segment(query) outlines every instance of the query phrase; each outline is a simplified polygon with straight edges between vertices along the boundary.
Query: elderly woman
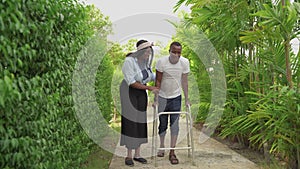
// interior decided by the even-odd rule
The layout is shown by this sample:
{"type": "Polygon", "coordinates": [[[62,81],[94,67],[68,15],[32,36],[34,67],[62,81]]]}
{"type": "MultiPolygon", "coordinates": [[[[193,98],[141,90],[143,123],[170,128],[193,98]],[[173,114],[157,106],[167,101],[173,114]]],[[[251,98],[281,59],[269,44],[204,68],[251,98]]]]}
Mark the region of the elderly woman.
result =
{"type": "Polygon", "coordinates": [[[140,152],[140,148],[141,144],[148,142],[147,137],[147,117],[146,112],[148,100],[146,90],[149,90],[157,94],[158,92],[158,88],[153,86],[147,86],[148,81],[153,81],[155,77],[151,70],[151,64],[153,57],[153,51],[152,46],[153,44],[145,40],[141,40],[136,43],[137,50],[136,52],[128,54],[125,60],[123,65],[122,70],[124,77],[120,87],[121,107],[121,136],[120,145],[127,147],[127,156],[125,159],[125,164],[130,166],[134,166],[133,160],[146,164],[147,160],[141,157],[140,152]],[[135,151],[134,158],[132,158],[132,152],[133,148],[135,151]]]}

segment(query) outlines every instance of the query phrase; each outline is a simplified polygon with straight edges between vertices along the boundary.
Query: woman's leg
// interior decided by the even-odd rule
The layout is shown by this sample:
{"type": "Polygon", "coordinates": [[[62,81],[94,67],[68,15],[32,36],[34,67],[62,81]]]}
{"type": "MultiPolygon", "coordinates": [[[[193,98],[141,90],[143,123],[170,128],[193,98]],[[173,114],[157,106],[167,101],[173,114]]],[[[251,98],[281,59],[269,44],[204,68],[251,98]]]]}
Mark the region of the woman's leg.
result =
{"type": "Polygon", "coordinates": [[[127,148],[127,158],[132,158],[132,149],[127,148]]]}
{"type": "Polygon", "coordinates": [[[146,164],[147,162],[147,160],[142,157],[141,158],[140,151],[140,146],[135,149],[135,154],[133,159],[136,161],[141,162],[139,163],[146,164]]]}
{"type": "Polygon", "coordinates": [[[135,153],[134,157],[137,158],[141,157],[140,152],[140,145],[139,147],[135,149],[135,153]]]}
{"type": "Polygon", "coordinates": [[[132,149],[131,148],[127,148],[127,157],[125,159],[125,165],[132,166],[134,165],[132,155],[132,149]]]}

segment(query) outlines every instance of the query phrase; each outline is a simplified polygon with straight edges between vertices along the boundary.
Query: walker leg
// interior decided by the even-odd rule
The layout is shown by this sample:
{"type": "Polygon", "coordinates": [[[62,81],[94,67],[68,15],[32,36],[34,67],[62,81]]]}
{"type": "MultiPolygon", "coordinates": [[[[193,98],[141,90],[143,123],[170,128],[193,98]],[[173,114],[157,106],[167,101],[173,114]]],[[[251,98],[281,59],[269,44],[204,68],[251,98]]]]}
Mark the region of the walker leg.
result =
{"type": "Polygon", "coordinates": [[[190,133],[191,142],[192,156],[192,165],[195,166],[196,166],[196,164],[194,160],[194,145],[193,134],[192,130],[193,124],[193,120],[190,116],[190,130],[191,128],[190,133]]]}
{"type": "Polygon", "coordinates": [[[157,136],[156,138],[157,130],[157,120],[158,122],[157,118],[158,120],[157,115],[157,107],[158,106],[154,107],[154,113],[153,117],[154,119],[153,124],[154,122],[153,127],[153,134],[154,132],[153,139],[153,143],[152,141],[153,145],[153,156],[151,157],[154,157],[154,166],[157,167],[157,159],[156,152],[157,142],[156,140],[157,136]]]}
{"type": "Polygon", "coordinates": [[[155,138],[155,121],[156,117],[155,119],[156,116],[155,111],[155,107],[153,107],[153,122],[152,137],[152,144],[151,155],[151,159],[153,159],[153,157],[155,154],[155,146],[154,148],[155,141],[154,136],[155,138]]]}
{"type": "MultiPolygon", "coordinates": [[[[187,136],[187,147],[190,147],[190,136],[189,131],[190,133],[189,124],[189,118],[187,114],[186,116],[185,119],[186,117],[186,122],[187,136]]],[[[188,149],[188,157],[190,157],[190,149],[188,149]]]]}

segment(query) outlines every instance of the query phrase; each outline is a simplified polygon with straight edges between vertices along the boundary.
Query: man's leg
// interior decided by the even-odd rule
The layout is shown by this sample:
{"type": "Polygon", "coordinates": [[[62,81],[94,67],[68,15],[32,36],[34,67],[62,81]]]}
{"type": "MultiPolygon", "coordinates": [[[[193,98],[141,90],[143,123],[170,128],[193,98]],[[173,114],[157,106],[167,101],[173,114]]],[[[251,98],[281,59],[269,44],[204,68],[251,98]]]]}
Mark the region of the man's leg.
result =
{"type": "MultiPolygon", "coordinates": [[[[165,140],[166,131],[168,122],[168,115],[160,115],[159,117],[160,125],[159,123],[159,128],[160,144],[160,148],[164,148],[165,146],[164,142],[165,140]]],[[[160,150],[158,153],[159,158],[160,157],[163,157],[164,155],[164,150],[160,150]]]]}
{"type": "MultiPolygon", "coordinates": [[[[175,148],[176,147],[177,139],[179,131],[179,114],[173,114],[172,116],[171,114],[170,120],[171,128],[170,126],[171,130],[171,138],[170,142],[171,148],[175,148]]],[[[169,155],[169,159],[172,165],[173,164],[178,164],[179,162],[179,161],[176,156],[175,154],[175,150],[170,150],[169,155]]]]}
{"type": "MultiPolygon", "coordinates": [[[[165,136],[167,128],[168,122],[168,115],[160,115],[159,118],[159,122],[158,133],[160,137],[160,148],[164,148],[165,146],[164,142],[165,140],[165,136]]],[[[160,97],[158,97],[158,113],[166,111],[167,99],[160,97]]],[[[165,150],[164,152],[164,150],[160,150],[158,153],[158,156],[163,158],[165,150]]]]}
{"type": "MultiPolygon", "coordinates": [[[[178,114],[174,114],[170,115],[170,121],[171,137],[171,142],[170,144],[172,148],[175,148],[179,131],[179,119],[180,115],[178,114]]],[[[179,96],[173,99],[172,100],[170,104],[171,107],[169,108],[171,111],[180,112],[181,110],[181,96],[179,96]]],[[[174,152],[173,150],[172,152],[174,152]]]]}
{"type": "MultiPolygon", "coordinates": [[[[171,148],[175,148],[177,140],[178,135],[171,135],[171,148]]],[[[175,151],[174,150],[170,150],[170,155],[174,155],[175,153],[175,151]]]]}
{"type": "MultiPolygon", "coordinates": [[[[171,138],[171,142],[170,144],[172,148],[174,148],[176,147],[177,139],[179,131],[179,121],[180,115],[178,114],[174,114],[170,115],[170,120],[171,138]]],[[[181,96],[179,96],[173,99],[171,105],[173,106],[170,109],[171,111],[175,111],[176,112],[181,110],[181,96]]],[[[175,152],[174,150],[170,150],[169,157],[169,161],[170,159],[171,164],[178,164],[179,162],[175,154],[175,152]]]]}
{"type": "MultiPolygon", "coordinates": [[[[170,139],[171,143],[170,141],[171,148],[175,148],[176,146],[179,130],[179,116],[180,118],[179,114],[172,114],[174,115],[170,115],[170,120],[171,136],[171,141],[170,139]]],[[[170,153],[174,153],[174,150],[171,150],[170,153]]]]}

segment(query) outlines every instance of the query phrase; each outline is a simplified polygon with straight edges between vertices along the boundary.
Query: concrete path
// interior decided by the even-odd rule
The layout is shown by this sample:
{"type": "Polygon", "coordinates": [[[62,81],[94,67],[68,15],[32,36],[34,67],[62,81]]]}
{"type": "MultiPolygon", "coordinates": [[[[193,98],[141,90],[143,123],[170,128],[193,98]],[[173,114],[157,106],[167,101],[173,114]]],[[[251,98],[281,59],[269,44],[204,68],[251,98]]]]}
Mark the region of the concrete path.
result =
{"type": "MultiPolygon", "coordinates": [[[[194,148],[194,166],[191,161],[192,160],[188,156],[188,150],[176,150],[176,155],[179,160],[179,164],[173,165],[169,162],[168,157],[168,150],[165,154],[165,157],[157,157],[157,167],[154,166],[154,159],[155,158],[151,157],[153,118],[153,112],[148,110],[148,143],[141,146],[141,155],[148,160],[148,164],[143,164],[135,162],[134,167],[125,166],[124,162],[124,158],[126,155],[126,149],[123,145],[122,147],[118,145],[116,149],[109,168],[112,169],[125,169],[129,168],[146,169],[150,169],[154,168],[161,169],[221,169],[260,169],[257,165],[252,162],[229,148],[225,145],[211,138],[207,138],[206,142],[200,143],[199,139],[200,135],[200,131],[194,128],[192,130],[193,134],[194,148]]],[[[187,147],[185,117],[181,115],[180,126],[180,134],[179,134],[177,147],[187,147]]],[[[166,136],[166,146],[169,146],[169,129],[166,136]]],[[[157,145],[159,145],[159,138],[155,135],[157,141],[157,145]]]]}

